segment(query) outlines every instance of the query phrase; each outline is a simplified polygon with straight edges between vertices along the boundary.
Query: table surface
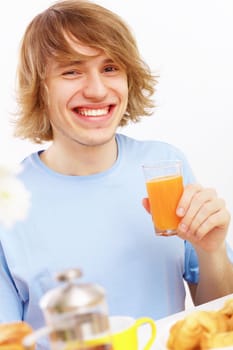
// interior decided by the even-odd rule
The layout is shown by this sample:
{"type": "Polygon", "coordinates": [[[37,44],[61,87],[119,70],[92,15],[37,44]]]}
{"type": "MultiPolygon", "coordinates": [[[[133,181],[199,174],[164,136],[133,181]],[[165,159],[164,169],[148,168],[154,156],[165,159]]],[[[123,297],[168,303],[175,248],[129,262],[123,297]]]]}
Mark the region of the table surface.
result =
{"type": "MultiPolygon", "coordinates": [[[[157,332],[156,339],[151,349],[152,350],[166,350],[166,341],[168,337],[170,328],[172,324],[174,324],[177,320],[182,319],[187,315],[197,310],[217,310],[223,307],[225,301],[229,299],[233,299],[233,293],[224,297],[216,299],[207,303],[194,307],[194,306],[187,309],[181,312],[174,314],[156,321],[155,321],[157,328],[157,332]]],[[[150,334],[149,327],[145,326],[139,333],[139,350],[143,350],[143,346],[148,338],[150,334]]]]}

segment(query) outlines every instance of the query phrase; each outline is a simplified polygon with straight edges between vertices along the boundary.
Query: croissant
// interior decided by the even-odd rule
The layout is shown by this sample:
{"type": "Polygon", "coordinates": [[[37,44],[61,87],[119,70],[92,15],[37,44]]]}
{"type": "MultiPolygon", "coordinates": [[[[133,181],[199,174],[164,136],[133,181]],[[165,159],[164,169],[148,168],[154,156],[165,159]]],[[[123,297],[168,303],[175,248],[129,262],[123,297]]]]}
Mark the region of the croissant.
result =
{"type": "Polygon", "coordinates": [[[199,346],[202,334],[202,327],[199,322],[196,314],[191,314],[184,319],[177,322],[171,327],[170,331],[170,335],[167,342],[167,348],[173,350],[190,350],[199,349],[198,345],[199,346]]]}
{"type": "Polygon", "coordinates": [[[228,319],[226,315],[222,314],[217,311],[200,311],[195,315],[198,319],[200,325],[202,326],[203,334],[213,334],[215,333],[228,331],[229,327],[228,323],[228,319]]]}
{"type": "Polygon", "coordinates": [[[227,315],[228,321],[228,329],[233,331],[233,299],[230,299],[226,301],[222,309],[219,310],[219,312],[225,315],[226,317],[227,315]]]}
{"type": "Polygon", "coordinates": [[[219,312],[229,317],[232,317],[233,315],[233,299],[229,299],[225,301],[223,308],[219,310],[219,312]]]}
{"type": "Polygon", "coordinates": [[[229,346],[233,345],[233,331],[228,331],[230,332],[224,332],[212,334],[202,338],[201,343],[201,348],[202,350],[211,349],[229,346]]]}
{"type": "Polygon", "coordinates": [[[178,321],[171,327],[169,337],[167,343],[167,348],[171,350],[198,350],[207,349],[212,346],[211,339],[214,339],[215,334],[223,334],[227,333],[230,329],[229,317],[225,314],[217,311],[198,311],[187,316],[182,320],[178,321]]]}
{"type": "Polygon", "coordinates": [[[14,322],[10,323],[4,323],[0,324],[0,350],[23,350],[23,348],[22,341],[25,336],[31,333],[32,333],[32,328],[25,322],[14,322]]]}

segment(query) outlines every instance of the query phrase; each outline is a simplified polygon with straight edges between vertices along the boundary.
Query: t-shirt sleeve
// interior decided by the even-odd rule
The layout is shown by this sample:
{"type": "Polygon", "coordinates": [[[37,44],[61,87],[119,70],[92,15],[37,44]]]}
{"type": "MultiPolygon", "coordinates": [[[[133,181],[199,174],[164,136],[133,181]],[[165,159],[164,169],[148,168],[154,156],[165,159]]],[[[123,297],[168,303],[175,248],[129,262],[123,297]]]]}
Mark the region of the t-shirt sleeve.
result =
{"type": "MultiPolygon", "coordinates": [[[[188,241],[185,241],[185,257],[184,276],[183,276],[186,281],[192,283],[198,283],[199,279],[199,268],[197,255],[194,248],[193,247],[188,241]]],[[[233,250],[228,243],[226,243],[226,247],[229,260],[233,263],[233,250]]]]}
{"type": "Polygon", "coordinates": [[[184,276],[183,276],[186,281],[192,283],[198,283],[199,279],[199,268],[197,255],[194,248],[193,247],[190,242],[186,241],[184,241],[185,247],[185,253],[184,272],[184,276]]]}
{"type": "Polygon", "coordinates": [[[23,319],[23,304],[18,294],[16,287],[12,278],[10,274],[4,254],[1,243],[0,244],[0,323],[5,322],[9,322],[23,319]]]}

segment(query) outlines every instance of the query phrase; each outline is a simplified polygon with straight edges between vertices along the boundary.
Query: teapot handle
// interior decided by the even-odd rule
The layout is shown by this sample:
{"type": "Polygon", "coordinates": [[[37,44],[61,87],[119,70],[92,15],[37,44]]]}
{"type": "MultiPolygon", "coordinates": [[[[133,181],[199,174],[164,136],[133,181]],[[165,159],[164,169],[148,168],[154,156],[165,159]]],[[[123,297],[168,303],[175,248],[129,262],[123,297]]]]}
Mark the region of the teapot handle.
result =
{"type": "Polygon", "coordinates": [[[40,339],[40,338],[48,335],[52,332],[53,328],[51,327],[43,327],[26,336],[23,340],[23,348],[26,350],[33,350],[38,339],[40,339]]]}

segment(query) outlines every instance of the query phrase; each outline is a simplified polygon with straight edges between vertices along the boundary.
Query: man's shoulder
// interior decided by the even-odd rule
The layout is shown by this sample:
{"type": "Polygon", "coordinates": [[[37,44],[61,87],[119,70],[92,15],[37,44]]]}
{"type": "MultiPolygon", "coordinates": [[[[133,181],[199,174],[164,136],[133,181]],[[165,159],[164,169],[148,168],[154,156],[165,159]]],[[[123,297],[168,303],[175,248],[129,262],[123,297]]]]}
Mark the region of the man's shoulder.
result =
{"type": "Polygon", "coordinates": [[[137,152],[145,154],[150,154],[155,155],[155,154],[162,159],[163,158],[167,159],[168,158],[174,158],[172,157],[179,158],[183,158],[183,152],[177,147],[167,142],[160,140],[152,140],[136,139],[123,134],[117,134],[117,139],[119,144],[126,149],[127,149],[133,152],[137,152]]]}
{"type": "Polygon", "coordinates": [[[34,152],[26,156],[21,161],[21,165],[23,170],[24,170],[28,167],[30,167],[34,164],[32,163],[38,163],[39,157],[40,152],[43,152],[41,151],[36,151],[38,152],[34,152]]]}
{"type": "Polygon", "coordinates": [[[27,182],[29,178],[31,180],[38,177],[39,176],[40,178],[42,171],[43,173],[43,165],[40,159],[39,155],[40,151],[38,151],[30,154],[23,159],[20,164],[21,168],[21,170],[19,174],[19,177],[22,181],[27,182]]]}

